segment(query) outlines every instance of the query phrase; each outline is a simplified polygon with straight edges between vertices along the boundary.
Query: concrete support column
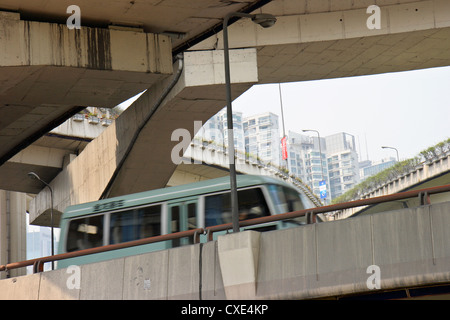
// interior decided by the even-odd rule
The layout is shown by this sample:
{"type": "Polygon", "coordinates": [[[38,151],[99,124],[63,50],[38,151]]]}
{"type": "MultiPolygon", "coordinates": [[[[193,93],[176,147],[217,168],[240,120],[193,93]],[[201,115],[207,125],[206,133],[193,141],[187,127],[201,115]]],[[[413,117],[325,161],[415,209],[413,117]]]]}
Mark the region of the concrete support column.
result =
{"type": "MultiPolygon", "coordinates": [[[[0,190],[0,264],[6,264],[8,263],[26,260],[26,194],[22,193],[0,190]]],[[[5,279],[8,275],[12,277],[17,276],[24,275],[26,271],[24,268],[0,273],[0,279],[5,279]]]]}
{"type": "Polygon", "coordinates": [[[258,266],[260,243],[260,232],[250,231],[246,231],[218,237],[218,253],[224,288],[227,299],[254,299],[256,295],[256,285],[258,266]]]}

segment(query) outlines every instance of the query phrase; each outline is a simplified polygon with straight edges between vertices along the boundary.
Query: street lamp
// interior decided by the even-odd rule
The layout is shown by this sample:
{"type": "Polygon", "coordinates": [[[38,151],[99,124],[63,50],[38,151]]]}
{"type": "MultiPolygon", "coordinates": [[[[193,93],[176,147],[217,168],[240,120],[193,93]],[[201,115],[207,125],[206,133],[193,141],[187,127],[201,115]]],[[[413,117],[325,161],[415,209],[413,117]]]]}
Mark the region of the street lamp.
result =
{"type": "MultiPolygon", "coordinates": [[[[323,170],[322,155],[320,139],[320,135],[319,131],[311,129],[304,129],[303,132],[313,132],[317,133],[318,137],[319,149],[319,156],[321,168],[321,173],[322,181],[325,181],[324,178],[323,170]]],[[[325,198],[324,199],[325,201],[325,198]]]]}
{"type": "Polygon", "coordinates": [[[392,149],[396,151],[397,157],[397,162],[399,162],[399,154],[397,149],[393,147],[386,146],[382,146],[381,148],[386,149],[392,149]]]}
{"type": "MultiPolygon", "coordinates": [[[[54,235],[53,216],[53,191],[49,184],[42,180],[37,174],[33,172],[30,172],[27,174],[31,179],[38,180],[42,183],[47,187],[48,187],[50,191],[51,201],[50,222],[51,230],[51,253],[52,257],[54,254],[54,235]]],[[[51,262],[52,270],[54,270],[54,261],[51,262]]]]}
{"type": "Polygon", "coordinates": [[[235,154],[234,147],[233,122],[232,113],[231,88],[229,55],[228,34],[228,27],[229,19],[233,17],[245,18],[249,18],[254,22],[265,28],[273,26],[277,20],[273,15],[267,14],[249,14],[238,12],[231,12],[226,15],[223,22],[223,37],[224,55],[225,77],[226,92],[227,114],[228,148],[229,158],[230,178],[231,203],[233,232],[239,232],[238,198],[237,191],[236,172],[234,158],[235,154]]]}

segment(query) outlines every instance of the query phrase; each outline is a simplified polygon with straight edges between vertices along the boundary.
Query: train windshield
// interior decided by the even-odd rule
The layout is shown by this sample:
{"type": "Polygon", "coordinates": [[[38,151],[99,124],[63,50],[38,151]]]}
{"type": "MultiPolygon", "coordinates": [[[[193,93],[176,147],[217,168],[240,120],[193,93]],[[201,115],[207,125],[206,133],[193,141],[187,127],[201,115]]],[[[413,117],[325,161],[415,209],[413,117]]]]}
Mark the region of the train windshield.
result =
{"type": "MultiPolygon", "coordinates": [[[[270,212],[266,202],[261,188],[250,188],[252,189],[239,190],[238,193],[239,220],[245,220],[270,215],[270,212]]],[[[231,205],[231,196],[229,192],[207,196],[205,198],[205,221],[206,227],[216,225],[232,222],[231,205]]]]}
{"type": "Polygon", "coordinates": [[[305,209],[300,194],[296,190],[286,187],[278,185],[267,185],[268,189],[274,202],[275,210],[276,208],[276,213],[284,213],[301,210],[305,209]]]}

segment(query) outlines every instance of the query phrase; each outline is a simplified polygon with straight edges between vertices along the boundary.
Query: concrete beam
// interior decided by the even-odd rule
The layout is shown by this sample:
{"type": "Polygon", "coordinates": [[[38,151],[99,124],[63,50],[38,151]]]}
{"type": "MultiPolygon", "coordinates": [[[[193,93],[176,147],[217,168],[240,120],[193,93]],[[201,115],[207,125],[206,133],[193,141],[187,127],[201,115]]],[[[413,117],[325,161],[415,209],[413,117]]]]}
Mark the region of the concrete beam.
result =
{"type": "MultiPolygon", "coordinates": [[[[257,12],[271,13],[277,15],[277,23],[269,29],[263,29],[253,23],[248,19],[242,19],[229,27],[230,48],[256,47],[258,51],[259,83],[299,81],[356,76],[427,68],[450,65],[450,11],[448,2],[443,0],[415,1],[404,0],[400,1],[377,1],[380,10],[380,29],[368,29],[367,21],[371,15],[366,12],[368,6],[374,4],[363,1],[327,1],[323,0],[311,1],[277,0],[270,3],[257,12]]],[[[222,47],[223,40],[222,32],[193,47],[192,50],[202,50],[222,47]]]]}
{"type": "Polygon", "coordinates": [[[113,107],[172,74],[172,50],[170,38],[163,35],[114,29],[84,27],[80,29],[68,29],[65,24],[47,23],[21,20],[18,13],[0,11],[0,164],[4,163],[17,153],[68,118],[82,106],[113,107]]]}
{"type": "Polygon", "coordinates": [[[2,43],[0,54],[0,63],[1,67],[12,66],[41,66],[45,65],[119,71],[127,71],[145,73],[155,73],[170,74],[173,70],[170,62],[171,42],[168,36],[146,33],[121,30],[113,27],[106,29],[84,27],[80,29],[70,29],[64,24],[47,23],[21,20],[18,13],[0,11],[0,23],[2,27],[2,33],[7,36],[1,38],[2,43]],[[135,50],[128,50],[131,46],[135,50]]]}
{"type": "MultiPolygon", "coordinates": [[[[183,71],[177,84],[158,108],[155,103],[171,81],[171,78],[155,85],[146,92],[97,138],[87,145],[84,151],[65,168],[50,184],[55,191],[55,209],[62,212],[68,205],[98,200],[112,178],[119,163],[124,162],[112,184],[109,196],[122,195],[157,188],[165,187],[176,167],[171,158],[171,150],[179,141],[171,141],[171,133],[178,128],[186,128],[194,136],[193,128],[195,120],[206,121],[224,106],[225,94],[223,74],[223,58],[221,50],[212,52],[190,52],[185,54],[183,71]],[[140,131],[136,141],[127,155],[127,150],[140,126],[140,131]],[[145,117],[152,114],[149,121],[145,124],[145,117]]],[[[257,81],[256,63],[256,51],[252,49],[231,51],[232,94],[234,99],[257,81]]],[[[41,213],[51,208],[44,189],[30,205],[30,221],[35,221],[41,213]]]]}
{"type": "MultiPolygon", "coordinates": [[[[329,7],[330,1],[318,0],[306,1],[309,6],[315,3],[324,5],[323,10],[305,10],[296,0],[275,0],[254,13],[269,13],[277,16],[277,21],[273,27],[266,29],[262,28],[254,23],[249,19],[241,19],[229,27],[229,44],[230,48],[256,47],[273,46],[365,37],[450,27],[450,4],[444,0],[412,1],[408,0],[398,1],[394,4],[388,3],[379,3],[380,11],[380,29],[371,29],[367,28],[367,22],[372,13],[367,13],[368,3],[364,2],[333,2],[333,7],[329,7]]],[[[219,49],[223,48],[223,33],[219,32],[214,36],[192,47],[191,50],[202,50],[215,48],[219,49]]]]}
{"type": "MultiPolygon", "coordinates": [[[[259,7],[267,1],[255,0],[241,0],[237,1],[209,0],[188,1],[170,0],[147,0],[130,2],[130,0],[116,0],[112,2],[108,0],[98,0],[94,2],[87,0],[77,0],[75,4],[81,8],[81,23],[82,27],[86,25],[102,26],[117,25],[126,28],[136,27],[148,32],[173,34],[173,48],[176,50],[185,51],[180,48],[196,42],[198,38],[217,30],[226,14],[230,12],[243,11],[259,7]]],[[[10,11],[20,12],[26,19],[31,20],[65,23],[70,14],[66,13],[69,2],[62,2],[58,0],[1,0],[0,8],[10,11]]]]}
{"type": "Polygon", "coordinates": [[[147,33],[109,29],[92,28],[70,29],[65,25],[20,20],[19,14],[8,12],[0,12],[0,29],[3,35],[0,40],[0,95],[2,103],[7,104],[28,105],[52,104],[63,105],[85,105],[105,107],[112,107],[146,89],[159,80],[172,73],[171,43],[170,38],[166,36],[147,33]]]}
{"type": "Polygon", "coordinates": [[[33,181],[27,177],[27,172],[35,172],[45,181],[52,181],[62,169],[77,154],[82,151],[87,144],[101,133],[106,127],[102,125],[89,124],[87,119],[80,121],[68,120],[29,146],[18,153],[0,167],[0,189],[35,194],[39,193],[43,189],[43,184],[38,181],[33,181]]]}
{"type": "Polygon", "coordinates": [[[17,154],[7,162],[0,167],[0,188],[6,190],[22,192],[38,193],[44,186],[38,181],[30,183],[30,179],[27,175],[28,172],[37,172],[44,181],[49,181],[52,179],[62,170],[64,158],[70,153],[66,150],[32,145],[17,154]]]}

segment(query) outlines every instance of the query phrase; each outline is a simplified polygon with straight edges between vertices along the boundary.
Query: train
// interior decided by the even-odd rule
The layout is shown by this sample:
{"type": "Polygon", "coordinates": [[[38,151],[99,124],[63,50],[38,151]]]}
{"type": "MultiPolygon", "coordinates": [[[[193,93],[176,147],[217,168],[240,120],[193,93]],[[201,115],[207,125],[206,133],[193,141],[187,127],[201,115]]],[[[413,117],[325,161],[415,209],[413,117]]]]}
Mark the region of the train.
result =
{"type": "MultiPolygon", "coordinates": [[[[114,244],[199,228],[204,228],[231,222],[230,177],[223,177],[177,186],[169,187],[70,206],[62,214],[60,225],[60,237],[58,253],[64,253],[114,244]]],[[[248,175],[237,175],[239,219],[244,220],[311,208],[315,205],[305,194],[292,185],[279,179],[266,176],[248,175]]],[[[192,238],[176,239],[65,259],[57,262],[58,268],[65,268],[71,265],[80,265],[186,245],[194,243],[192,238]]],[[[297,226],[304,223],[303,218],[297,218],[294,220],[272,222],[260,225],[245,227],[258,231],[265,231],[297,226]]],[[[206,237],[202,237],[200,241],[206,241],[206,237]]]]}

